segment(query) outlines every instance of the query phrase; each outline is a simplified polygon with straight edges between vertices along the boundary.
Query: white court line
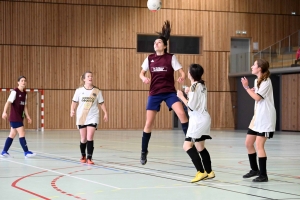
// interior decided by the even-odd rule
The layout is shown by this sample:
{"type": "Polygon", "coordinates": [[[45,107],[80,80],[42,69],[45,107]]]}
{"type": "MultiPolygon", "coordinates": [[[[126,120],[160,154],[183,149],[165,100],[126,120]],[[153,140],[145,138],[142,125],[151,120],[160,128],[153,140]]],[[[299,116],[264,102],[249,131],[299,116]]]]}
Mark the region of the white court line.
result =
{"type": "MultiPolygon", "coordinates": [[[[77,179],[82,180],[93,183],[109,187],[120,190],[130,190],[151,189],[161,189],[165,188],[168,189],[185,188],[189,188],[203,186],[207,186],[228,187],[249,187],[245,185],[237,185],[233,183],[228,183],[228,184],[220,182],[218,183],[210,182],[215,180],[208,180],[201,182],[195,183],[198,185],[184,186],[165,186],[161,187],[157,186],[145,187],[125,188],[121,188],[93,181],[86,179],[81,178],[67,174],[66,174],[52,170],[47,169],[34,166],[17,162],[1,158],[2,160],[6,160],[10,162],[16,163],[27,166],[59,174],[63,175],[77,179]]],[[[101,164],[105,167],[114,167],[118,169],[130,170],[134,172],[142,172],[146,174],[155,174],[159,175],[163,177],[168,177],[175,178],[178,180],[187,181],[189,182],[192,177],[190,178],[184,178],[180,176],[167,175],[167,174],[146,170],[130,167],[126,167],[121,165],[109,164],[101,164]]],[[[273,184],[268,183],[268,185],[286,185],[289,183],[271,183],[273,184]]],[[[58,156],[54,154],[51,154],[42,152],[38,152],[38,153],[43,154],[50,155],[58,157],[62,157],[63,156],[58,156]]]]}
{"type": "MultiPolygon", "coordinates": [[[[182,180],[191,180],[189,179],[182,179],[182,177],[167,175],[162,173],[154,172],[147,170],[143,170],[135,168],[127,167],[125,167],[121,165],[108,164],[108,163],[106,164],[101,164],[106,167],[108,166],[111,167],[115,167],[129,170],[137,172],[142,172],[146,173],[157,174],[165,176],[174,178],[178,178],[182,180]]],[[[60,157],[64,158],[65,157],[54,155],[56,154],[51,154],[47,153],[34,151],[34,152],[47,155],[51,155],[56,157],[60,157]]],[[[20,148],[15,148],[18,149],[22,149],[20,148]]],[[[119,189],[121,188],[116,188],[119,189]]]]}
{"type": "Polygon", "coordinates": [[[120,188],[105,184],[94,181],[93,181],[86,179],[74,176],[67,174],[52,170],[48,169],[35,166],[31,165],[18,162],[3,158],[0,158],[1,160],[5,160],[5,161],[14,163],[30,167],[38,169],[45,171],[51,172],[62,175],[73,178],[85,181],[92,183],[93,183],[104,186],[116,189],[120,189],[120,188]]]}

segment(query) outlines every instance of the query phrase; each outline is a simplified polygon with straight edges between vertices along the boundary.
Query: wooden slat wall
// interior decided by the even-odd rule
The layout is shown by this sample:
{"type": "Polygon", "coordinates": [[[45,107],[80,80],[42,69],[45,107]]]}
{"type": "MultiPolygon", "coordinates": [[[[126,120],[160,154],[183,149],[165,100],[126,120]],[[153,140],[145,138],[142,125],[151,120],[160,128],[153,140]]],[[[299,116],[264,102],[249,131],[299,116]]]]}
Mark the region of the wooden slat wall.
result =
{"type": "MultiPolygon", "coordinates": [[[[163,1],[163,9],[155,13],[149,12],[146,6],[146,0],[129,0],[125,1],[113,0],[51,0],[43,1],[39,0],[13,1],[0,1],[0,87],[16,87],[16,77],[23,73],[28,79],[28,88],[40,88],[45,89],[45,129],[68,129],[75,128],[75,120],[69,117],[70,102],[75,89],[79,83],[79,77],[86,69],[94,72],[94,83],[103,90],[106,105],[109,111],[110,121],[106,123],[101,123],[99,128],[112,129],[142,129],[145,122],[145,105],[149,86],[142,84],[139,78],[140,66],[147,54],[136,53],[136,33],[152,34],[160,30],[162,24],[167,18],[172,22],[172,35],[180,35],[203,36],[203,55],[177,55],[186,72],[190,63],[201,63],[206,71],[204,77],[209,91],[209,99],[208,108],[213,119],[212,128],[234,128],[235,120],[235,112],[234,107],[236,100],[234,79],[228,79],[228,60],[230,48],[230,37],[240,37],[234,34],[236,30],[245,30],[249,33],[245,37],[250,37],[253,42],[258,42],[261,48],[268,46],[299,29],[300,17],[290,15],[291,10],[300,13],[300,5],[298,0],[288,0],[284,2],[277,0],[254,0],[250,2],[246,0],[211,0],[197,1],[193,0],[177,1],[163,1]]],[[[172,117],[163,104],[162,110],[157,117],[155,128],[171,128],[172,117]]],[[[1,107],[6,100],[7,96],[1,96],[1,107]]],[[[9,127],[1,122],[0,129],[9,127]]],[[[176,83],[176,88],[181,88],[180,84],[176,83]]],[[[190,83],[186,79],[185,86],[190,83]]]]}
{"type": "Polygon", "coordinates": [[[300,85],[300,74],[291,74],[289,75],[282,75],[282,97],[281,95],[282,103],[282,112],[281,110],[282,116],[282,123],[281,121],[282,130],[296,131],[300,131],[300,89],[299,91],[300,85]]]}

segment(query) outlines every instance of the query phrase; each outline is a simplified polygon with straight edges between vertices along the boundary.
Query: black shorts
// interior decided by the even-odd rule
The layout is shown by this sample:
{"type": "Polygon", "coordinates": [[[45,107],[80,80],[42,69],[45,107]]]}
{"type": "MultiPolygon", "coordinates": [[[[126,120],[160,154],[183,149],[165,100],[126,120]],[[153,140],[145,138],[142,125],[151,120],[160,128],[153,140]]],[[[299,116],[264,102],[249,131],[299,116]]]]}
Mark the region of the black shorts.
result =
{"type": "Polygon", "coordinates": [[[94,127],[95,127],[96,131],[97,129],[97,123],[91,123],[93,124],[83,125],[78,125],[78,129],[86,128],[87,126],[94,127]]]}
{"type": "Polygon", "coordinates": [[[185,138],[185,141],[194,142],[198,142],[203,141],[207,139],[213,139],[208,135],[203,135],[199,138],[195,138],[197,139],[189,137],[185,138]]]}
{"type": "Polygon", "coordinates": [[[268,139],[273,138],[274,132],[261,132],[261,133],[251,130],[253,129],[248,129],[248,130],[247,134],[252,135],[260,136],[270,138],[268,139]]]}

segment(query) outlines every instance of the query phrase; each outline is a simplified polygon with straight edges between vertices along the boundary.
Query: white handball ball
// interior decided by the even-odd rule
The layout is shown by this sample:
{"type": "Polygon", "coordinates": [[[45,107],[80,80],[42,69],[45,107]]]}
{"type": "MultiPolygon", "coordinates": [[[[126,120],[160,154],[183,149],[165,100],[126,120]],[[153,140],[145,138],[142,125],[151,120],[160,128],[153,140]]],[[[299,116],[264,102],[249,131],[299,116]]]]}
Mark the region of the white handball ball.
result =
{"type": "Polygon", "coordinates": [[[161,4],[162,6],[161,0],[148,0],[147,2],[147,6],[150,11],[154,12],[159,10],[160,8],[161,10],[161,4]]]}

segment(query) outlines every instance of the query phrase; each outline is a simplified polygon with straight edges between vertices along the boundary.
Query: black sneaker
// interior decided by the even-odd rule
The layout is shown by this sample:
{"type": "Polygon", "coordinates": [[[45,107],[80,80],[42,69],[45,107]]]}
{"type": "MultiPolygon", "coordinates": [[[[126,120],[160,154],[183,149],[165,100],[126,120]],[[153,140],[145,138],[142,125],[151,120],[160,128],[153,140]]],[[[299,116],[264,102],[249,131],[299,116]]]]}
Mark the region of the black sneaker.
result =
{"type": "Polygon", "coordinates": [[[255,176],[259,176],[260,174],[259,170],[255,171],[254,170],[250,170],[249,173],[246,174],[242,177],[245,178],[249,178],[255,176]]]}
{"type": "Polygon", "coordinates": [[[147,157],[148,151],[146,152],[142,152],[141,155],[140,162],[143,166],[144,165],[147,163],[147,157]]]}
{"type": "Polygon", "coordinates": [[[254,182],[268,182],[268,176],[266,175],[258,175],[260,176],[252,180],[254,182]]]}

